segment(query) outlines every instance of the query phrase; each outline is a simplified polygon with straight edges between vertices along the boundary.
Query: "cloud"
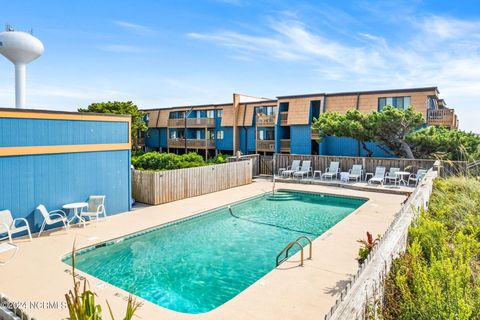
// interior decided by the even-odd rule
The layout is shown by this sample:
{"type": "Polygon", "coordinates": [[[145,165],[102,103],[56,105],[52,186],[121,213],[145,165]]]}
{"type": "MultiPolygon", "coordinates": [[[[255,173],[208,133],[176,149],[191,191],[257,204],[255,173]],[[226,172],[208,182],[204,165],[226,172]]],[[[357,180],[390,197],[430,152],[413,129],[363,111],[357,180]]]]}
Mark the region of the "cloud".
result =
{"type": "MultiPolygon", "coordinates": [[[[464,20],[443,16],[430,15],[419,17],[405,17],[405,29],[388,35],[360,31],[350,33],[348,37],[339,37],[338,33],[315,30],[304,22],[294,16],[281,16],[269,19],[261,35],[225,30],[215,31],[208,33],[189,33],[189,37],[227,48],[235,52],[232,56],[241,56],[253,60],[267,59],[281,63],[290,63],[301,62],[307,64],[324,80],[334,80],[343,86],[336,90],[352,89],[352,90],[422,86],[438,86],[451,105],[459,101],[464,104],[468,101],[476,101],[480,96],[480,20],[464,20]]],[[[467,107],[461,112],[474,112],[467,107]]],[[[469,119],[465,119],[468,128],[473,125],[468,123],[469,119]]]]}
{"type": "Polygon", "coordinates": [[[129,22],[116,20],[112,23],[130,32],[140,35],[150,35],[154,33],[152,29],[146,26],[129,22]]]}

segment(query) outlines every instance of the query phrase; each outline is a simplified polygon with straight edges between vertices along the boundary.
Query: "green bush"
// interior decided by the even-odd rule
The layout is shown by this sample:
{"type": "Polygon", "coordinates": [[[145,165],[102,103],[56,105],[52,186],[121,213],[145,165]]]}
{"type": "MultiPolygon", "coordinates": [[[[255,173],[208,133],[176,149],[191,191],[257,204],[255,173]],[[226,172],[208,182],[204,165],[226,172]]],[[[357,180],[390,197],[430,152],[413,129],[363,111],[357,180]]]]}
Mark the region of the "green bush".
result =
{"type": "Polygon", "coordinates": [[[480,221],[479,217],[480,199],[480,182],[474,179],[462,178],[452,178],[447,180],[436,180],[430,202],[429,210],[421,213],[409,230],[409,244],[406,253],[395,261],[386,281],[383,314],[383,319],[480,319],[480,221]]]}
{"type": "Polygon", "coordinates": [[[136,169],[143,170],[151,170],[155,171],[179,169],[203,166],[209,164],[217,164],[226,162],[222,154],[220,154],[206,162],[203,157],[194,152],[180,155],[169,153],[148,152],[136,157],[132,157],[132,164],[136,169]]]}

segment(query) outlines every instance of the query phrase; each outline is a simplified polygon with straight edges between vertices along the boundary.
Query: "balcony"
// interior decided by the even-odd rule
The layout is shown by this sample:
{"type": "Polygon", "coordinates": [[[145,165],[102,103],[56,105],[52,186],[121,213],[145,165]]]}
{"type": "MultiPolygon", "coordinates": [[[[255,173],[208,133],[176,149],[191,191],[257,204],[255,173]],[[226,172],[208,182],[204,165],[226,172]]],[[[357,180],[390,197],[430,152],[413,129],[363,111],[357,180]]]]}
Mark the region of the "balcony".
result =
{"type": "MultiPolygon", "coordinates": [[[[187,148],[201,149],[210,148],[215,148],[215,140],[209,139],[187,139],[187,148]]],[[[169,139],[168,142],[168,147],[171,148],[185,148],[185,139],[177,138],[179,139],[169,139]]]]}
{"type": "Polygon", "coordinates": [[[288,124],[288,112],[280,112],[280,125],[285,126],[288,124]]]}
{"type": "Polygon", "coordinates": [[[275,150],[275,141],[273,140],[258,140],[256,141],[257,151],[274,152],[275,150]]]}
{"type": "MultiPolygon", "coordinates": [[[[215,127],[215,118],[186,118],[187,122],[186,124],[188,128],[198,128],[211,127],[215,127]]],[[[169,119],[168,122],[168,126],[172,128],[179,127],[183,128],[184,126],[185,128],[185,120],[184,118],[180,118],[178,119],[169,119]]]]}
{"type": "Polygon", "coordinates": [[[281,139],[280,142],[280,151],[283,152],[290,152],[291,148],[290,147],[290,139],[281,139]]]}
{"type": "Polygon", "coordinates": [[[256,125],[259,126],[274,126],[275,124],[275,114],[269,115],[261,114],[257,114],[256,119],[256,125]]]}
{"type": "Polygon", "coordinates": [[[444,108],[446,109],[432,109],[428,110],[427,115],[427,125],[432,126],[444,126],[451,129],[458,129],[458,122],[457,117],[453,109],[444,108]]]}

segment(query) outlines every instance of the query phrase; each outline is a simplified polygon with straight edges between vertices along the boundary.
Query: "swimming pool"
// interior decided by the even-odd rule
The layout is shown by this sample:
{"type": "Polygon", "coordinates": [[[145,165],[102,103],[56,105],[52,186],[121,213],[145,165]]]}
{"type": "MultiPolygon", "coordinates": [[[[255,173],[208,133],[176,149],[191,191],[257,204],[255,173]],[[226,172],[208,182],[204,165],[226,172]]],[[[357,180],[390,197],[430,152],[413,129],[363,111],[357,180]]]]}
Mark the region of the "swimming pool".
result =
{"type": "MultiPolygon", "coordinates": [[[[274,196],[267,194],[233,204],[230,211],[226,206],[205,213],[154,228],[79,251],[76,256],[76,268],[163,307],[180,312],[189,313],[201,313],[210,311],[234,297],[267,273],[276,267],[276,256],[287,244],[304,234],[313,240],[344,218],[368,200],[363,198],[354,198],[303,192],[280,190],[274,196]]],[[[71,263],[71,258],[67,256],[63,260],[67,263],[71,263]]]]}

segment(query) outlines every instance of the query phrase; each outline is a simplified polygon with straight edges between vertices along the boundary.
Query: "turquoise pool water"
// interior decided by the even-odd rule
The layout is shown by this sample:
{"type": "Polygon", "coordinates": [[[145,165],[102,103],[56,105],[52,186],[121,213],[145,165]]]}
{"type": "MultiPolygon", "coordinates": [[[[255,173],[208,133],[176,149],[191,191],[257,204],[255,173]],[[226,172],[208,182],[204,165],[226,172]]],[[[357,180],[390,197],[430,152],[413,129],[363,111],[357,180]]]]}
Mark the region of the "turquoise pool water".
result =
{"type": "MultiPolygon", "coordinates": [[[[341,197],[300,192],[280,191],[273,197],[268,194],[231,205],[231,213],[227,207],[221,208],[181,221],[158,227],[145,232],[81,251],[77,253],[76,267],[85,272],[163,307],[185,313],[201,313],[210,311],[231,299],[274,268],[277,254],[289,243],[304,234],[313,240],[337,223],[364,203],[367,199],[341,197]]],[[[64,261],[70,264],[70,258],[66,257],[64,261]]]]}

